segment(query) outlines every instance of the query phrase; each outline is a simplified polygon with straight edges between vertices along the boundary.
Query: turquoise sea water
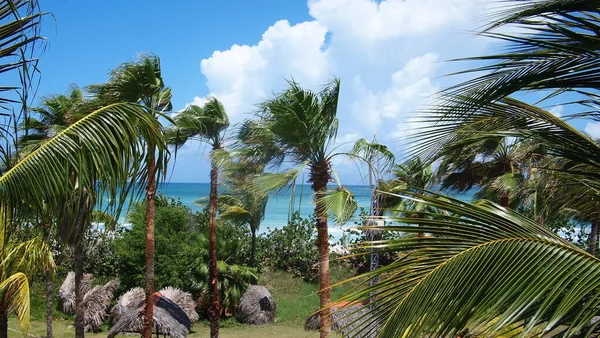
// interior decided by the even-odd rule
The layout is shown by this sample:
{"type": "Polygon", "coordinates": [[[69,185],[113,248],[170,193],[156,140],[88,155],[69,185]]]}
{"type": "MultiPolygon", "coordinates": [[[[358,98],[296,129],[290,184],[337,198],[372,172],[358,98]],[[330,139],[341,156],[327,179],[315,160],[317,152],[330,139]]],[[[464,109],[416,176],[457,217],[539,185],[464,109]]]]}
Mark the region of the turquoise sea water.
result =
{"type": "MultiPolygon", "coordinates": [[[[263,232],[269,229],[279,228],[287,224],[290,213],[290,200],[294,192],[293,210],[298,211],[302,217],[308,217],[313,213],[314,207],[312,200],[312,192],[309,185],[297,185],[295,192],[290,189],[271,194],[268,201],[265,218],[261,224],[260,231],[263,232]]],[[[209,195],[210,185],[207,183],[166,183],[159,186],[158,190],[165,196],[172,197],[179,200],[194,211],[200,211],[203,207],[193,203],[201,198],[209,195]]],[[[354,194],[359,207],[364,207],[367,211],[370,207],[371,191],[370,186],[360,185],[347,186],[354,194]]],[[[343,231],[341,227],[335,224],[330,224],[330,232],[335,236],[343,231]]],[[[343,228],[354,227],[354,221],[358,220],[358,211],[354,219],[346,223],[343,228]]],[[[464,200],[470,200],[473,194],[467,193],[458,197],[464,200]]],[[[125,223],[125,218],[121,216],[121,222],[125,223]]]]}

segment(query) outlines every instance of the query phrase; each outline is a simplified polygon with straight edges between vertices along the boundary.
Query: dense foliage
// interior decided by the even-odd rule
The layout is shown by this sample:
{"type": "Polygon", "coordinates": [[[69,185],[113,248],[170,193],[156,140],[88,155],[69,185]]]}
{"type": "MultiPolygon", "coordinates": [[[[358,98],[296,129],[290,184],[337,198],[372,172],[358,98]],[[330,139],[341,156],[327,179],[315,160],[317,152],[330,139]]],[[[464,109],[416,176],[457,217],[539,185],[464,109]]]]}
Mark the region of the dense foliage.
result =
{"type": "Polygon", "coordinates": [[[257,245],[257,261],[264,267],[270,267],[281,270],[292,272],[295,276],[300,277],[307,281],[315,282],[318,275],[316,267],[318,260],[318,251],[316,245],[317,233],[314,227],[314,217],[308,218],[302,218],[296,211],[288,224],[279,229],[274,229],[259,237],[257,245]]]}

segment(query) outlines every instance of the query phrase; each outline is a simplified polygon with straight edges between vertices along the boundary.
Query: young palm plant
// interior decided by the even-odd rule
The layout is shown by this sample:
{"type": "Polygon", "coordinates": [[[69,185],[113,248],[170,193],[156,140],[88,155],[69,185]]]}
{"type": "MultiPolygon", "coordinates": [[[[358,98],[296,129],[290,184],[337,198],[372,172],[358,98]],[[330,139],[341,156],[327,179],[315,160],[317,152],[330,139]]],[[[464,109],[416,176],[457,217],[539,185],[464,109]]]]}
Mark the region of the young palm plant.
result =
{"type": "Polygon", "coordinates": [[[229,125],[228,117],[222,104],[215,98],[211,98],[202,107],[194,105],[189,106],[175,117],[175,126],[170,133],[173,137],[172,142],[179,146],[191,139],[197,139],[207,143],[211,146],[211,169],[210,173],[209,218],[209,279],[210,299],[211,305],[209,309],[211,333],[211,337],[216,338],[219,333],[219,322],[220,310],[218,286],[218,278],[216,244],[216,216],[218,205],[218,188],[217,190],[219,166],[218,153],[224,149],[225,132],[229,125]]]}

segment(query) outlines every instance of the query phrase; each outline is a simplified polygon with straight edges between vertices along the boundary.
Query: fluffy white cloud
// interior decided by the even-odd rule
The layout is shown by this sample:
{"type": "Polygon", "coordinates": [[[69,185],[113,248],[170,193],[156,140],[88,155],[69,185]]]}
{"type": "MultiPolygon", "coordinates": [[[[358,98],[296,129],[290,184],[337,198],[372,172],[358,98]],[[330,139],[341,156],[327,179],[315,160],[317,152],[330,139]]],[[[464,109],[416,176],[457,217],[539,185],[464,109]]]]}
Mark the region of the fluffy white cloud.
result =
{"type": "MultiPolygon", "coordinates": [[[[307,86],[314,86],[322,82],[331,71],[327,50],[323,50],[327,29],[317,21],[306,22],[291,26],[288,21],[282,20],[269,27],[258,44],[253,46],[243,45],[233,45],[230,49],[223,51],[215,51],[212,56],[201,61],[201,71],[207,79],[207,85],[212,95],[222,101],[230,116],[233,121],[239,120],[241,114],[250,112],[256,103],[269,97],[274,90],[281,86],[283,79],[292,77],[297,81],[307,86]]],[[[194,102],[201,102],[203,98],[195,97],[194,102]]]]}
{"type": "Polygon", "coordinates": [[[359,98],[352,103],[352,114],[369,133],[377,133],[385,119],[395,120],[399,118],[406,117],[407,113],[412,112],[422,107],[427,100],[438,88],[432,84],[430,77],[434,74],[437,67],[438,55],[433,53],[428,53],[409,60],[403,68],[391,75],[390,87],[384,90],[375,93],[364,86],[359,75],[354,78],[354,90],[359,98]]]}
{"type": "Polygon", "coordinates": [[[309,13],[317,20],[340,37],[371,42],[406,36],[413,36],[431,33],[437,33],[439,29],[448,25],[469,20],[475,8],[473,0],[386,0],[382,1],[362,0],[308,0],[309,13]]]}
{"type": "Polygon", "coordinates": [[[556,105],[549,109],[549,112],[553,114],[558,117],[561,117],[564,109],[565,108],[561,105],[556,105]]]}
{"type": "Polygon", "coordinates": [[[600,139],[600,122],[588,122],[585,127],[584,131],[588,134],[593,138],[596,139],[600,139]]]}

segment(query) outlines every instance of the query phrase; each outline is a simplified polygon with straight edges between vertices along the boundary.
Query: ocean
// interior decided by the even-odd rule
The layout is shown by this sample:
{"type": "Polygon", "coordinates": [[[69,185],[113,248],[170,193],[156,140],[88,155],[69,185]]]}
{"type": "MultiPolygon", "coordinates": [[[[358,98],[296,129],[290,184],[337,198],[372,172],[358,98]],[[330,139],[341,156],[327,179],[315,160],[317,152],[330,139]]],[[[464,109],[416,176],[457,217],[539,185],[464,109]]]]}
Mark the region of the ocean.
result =
{"type": "MultiPolygon", "coordinates": [[[[290,210],[298,211],[302,217],[310,217],[314,211],[314,207],[310,185],[305,184],[303,185],[297,185],[295,191],[291,189],[285,189],[277,193],[270,194],[266,209],[265,217],[261,224],[259,234],[271,229],[280,228],[287,224],[290,216],[290,210]],[[290,202],[293,192],[294,194],[294,203],[291,207],[290,202]]],[[[210,187],[209,183],[164,183],[159,186],[158,191],[165,196],[172,197],[179,200],[193,211],[200,211],[203,207],[193,202],[209,195],[210,187]]],[[[359,207],[354,218],[342,226],[332,223],[330,225],[330,233],[335,237],[340,236],[343,230],[355,226],[354,222],[359,221],[358,216],[358,210],[362,207],[369,211],[370,206],[372,189],[368,186],[364,185],[350,185],[345,187],[350,189],[354,195],[359,207]]],[[[470,200],[473,195],[468,193],[458,197],[465,200],[470,200]]],[[[125,217],[121,216],[120,223],[125,223],[125,217]]],[[[218,191],[222,192],[222,188],[218,191]]]]}

